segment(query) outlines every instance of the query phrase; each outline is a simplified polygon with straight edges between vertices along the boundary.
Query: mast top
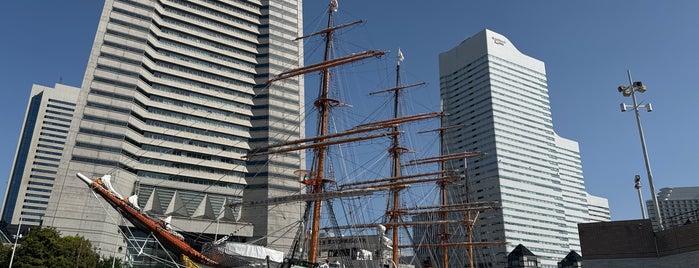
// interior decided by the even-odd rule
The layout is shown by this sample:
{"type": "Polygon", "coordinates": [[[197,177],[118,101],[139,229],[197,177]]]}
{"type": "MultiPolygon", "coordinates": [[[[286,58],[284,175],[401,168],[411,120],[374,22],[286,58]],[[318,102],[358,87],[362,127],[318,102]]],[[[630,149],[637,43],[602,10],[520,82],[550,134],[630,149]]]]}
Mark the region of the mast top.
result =
{"type": "Polygon", "coordinates": [[[337,12],[338,10],[338,1],[336,0],[331,0],[329,6],[329,10],[332,12],[337,12]]]}

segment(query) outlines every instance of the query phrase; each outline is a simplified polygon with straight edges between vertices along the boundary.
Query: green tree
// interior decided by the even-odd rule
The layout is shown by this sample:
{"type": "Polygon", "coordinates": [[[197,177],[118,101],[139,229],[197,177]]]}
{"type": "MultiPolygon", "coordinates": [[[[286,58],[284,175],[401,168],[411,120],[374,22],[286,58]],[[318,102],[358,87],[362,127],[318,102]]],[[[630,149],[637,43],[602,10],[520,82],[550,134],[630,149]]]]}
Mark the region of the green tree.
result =
{"type": "MultiPolygon", "coordinates": [[[[86,268],[99,267],[112,267],[113,258],[102,259],[94,250],[90,241],[80,236],[70,236],[60,237],[60,233],[54,228],[50,227],[38,227],[32,229],[28,234],[19,240],[18,247],[15,252],[13,267],[82,267],[86,268]]],[[[5,267],[9,266],[9,257],[12,251],[11,247],[3,247],[0,247],[0,266],[5,267]]],[[[122,265],[120,258],[116,261],[114,267],[121,267],[122,265]]]]}
{"type": "Polygon", "coordinates": [[[97,266],[97,268],[110,268],[114,267],[116,268],[120,268],[124,266],[122,262],[121,258],[110,257],[108,258],[104,258],[100,260],[97,266]]]}
{"type": "Polygon", "coordinates": [[[12,248],[11,246],[0,245],[0,267],[8,267],[9,265],[9,261],[11,256],[12,248]]]}

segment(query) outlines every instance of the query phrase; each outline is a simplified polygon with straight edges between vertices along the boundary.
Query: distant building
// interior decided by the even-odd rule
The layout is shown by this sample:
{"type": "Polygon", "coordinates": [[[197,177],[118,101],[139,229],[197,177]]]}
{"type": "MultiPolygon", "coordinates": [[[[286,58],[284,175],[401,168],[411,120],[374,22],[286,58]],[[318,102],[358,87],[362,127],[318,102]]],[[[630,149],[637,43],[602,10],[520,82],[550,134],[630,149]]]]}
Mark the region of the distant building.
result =
{"type": "Polygon", "coordinates": [[[587,195],[588,205],[588,209],[590,218],[589,218],[588,222],[609,221],[611,219],[608,201],[608,199],[595,196],[589,194],[587,195]]]}
{"type": "MultiPolygon", "coordinates": [[[[61,190],[54,187],[61,159],[66,150],[65,146],[70,126],[75,117],[76,103],[80,89],[75,87],[60,84],[56,84],[53,88],[39,85],[33,85],[29,98],[28,104],[7,187],[2,209],[2,221],[7,224],[12,223],[19,223],[21,218],[24,229],[41,223],[48,207],[50,196],[61,190]]],[[[16,225],[9,231],[13,234],[16,229],[16,225]]]]}
{"type": "MultiPolygon", "coordinates": [[[[452,190],[462,196],[453,198],[457,203],[469,198],[471,202],[496,201],[501,203],[503,209],[481,212],[474,234],[474,241],[487,242],[503,241],[509,244],[474,248],[478,267],[502,267],[506,265],[507,255],[517,244],[525,244],[539,256],[541,267],[555,268],[558,262],[572,250],[580,250],[577,223],[610,220],[606,199],[592,196],[586,192],[578,142],[558,136],[554,131],[545,66],[543,62],[520,52],[507,37],[487,29],[465,40],[457,46],[439,55],[440,92],[445,126],[463,126],[446,130],[443,154],[471,151],[484,152],[486,156],[453,163],[453,169],[467,170],[467,181],[458,183],[452,190]]],[[[450,241],[466,241],[458,232],[450,241]]]]}
{"type": "MultiPolygon", "coordinates": [[[[664,227],[669,228],[699,221],[699,187],[674,187],[672,188],[662,188],[657,196],[660,212],[663,219],[664,227]]],[[[654,204],[652,200],[647,200],[646,203],[649,217],[653,222],[654,229],[658,231],[657,221],[657,217],[654,204]]]]}
{"type": "Polygon", "coordinates": [[[692,268],[699,267],[699,222],[676,227],[657,232],[653,231],[650,219],[643,220],[636,220],[588,223],[579,224],[580,239],[585,268],[606,268],[610,267],[619,268],[651,267],[656,268],[692,268]]]}
{"type": "Polygon", "coordinates": [[[536,268],[540,267],[539,264],[539,258],[524,246],[520,244],[514,248],[512,252],[509,253],[507,257],[508,263],[507,268],[536,268]]]}

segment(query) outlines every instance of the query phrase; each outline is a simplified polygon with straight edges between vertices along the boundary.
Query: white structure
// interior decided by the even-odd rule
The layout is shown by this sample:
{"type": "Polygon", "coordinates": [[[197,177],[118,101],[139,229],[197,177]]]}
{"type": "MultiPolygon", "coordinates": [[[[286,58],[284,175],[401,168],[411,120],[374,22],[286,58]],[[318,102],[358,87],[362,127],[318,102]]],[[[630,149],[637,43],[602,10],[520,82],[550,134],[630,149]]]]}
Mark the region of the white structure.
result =
{"type": "MultiPolygon", "coordinates": [[[[662,188],[658,194],[657,197],[661,215],[666,229],[686,224],[687,222],[693,223],[699,221],[699,187],[673,187],[671,188],[662,188]]],[[[657,232],[657,217],[652,200],[647,200],[646,205],[649,217],[653,222],[653,227],[657,232]]]]}
{"type": "MultiPolygon", "coordinates": [[[[465,167],[469,178],[455,190],[471,201],[501,201],[502,210],[483,212],[476,226],[474,241],[503,241],[509,244],[500,246],[477,247],[476,262],[487,267],[505,267],[507,253],[513,250],[516,245],[523,244],[541,259],[542,267],[553,267],[572,250],[581,251],[576,224],[593,220],[609,220],[609,215],[591,216],[590,203],[603,206],[600,198],[588,198],[585,188],[579,151],[577,142],[560,137],[554,133],[544,63],[519,52],[507,38],[489,30],[483,30],[452,49],[439,55],[440,83],[443,110],[447,115],[444,121],[445,126],[462,125],[459,129],[447,130],[446,137],[445,153],[476,151],[487,153],[485,157],[468,159],[465,167]]],[[[464,168],[463,162],[455,164],[464,168]]]]}
{"type": "MultiPolygon", "coordinates": [[[[33,84],[23,124],[3,203],[2,214],[2,220],[7,223],[18,223],[21,217],[24,228],[40,225],[48,206],[50,196],[60,190],[55,187],[55,183],[61,158],[64,153],[65,145],[71,123],[74,119],[77,98],[80,89],[62,84],[56,84],[54,88],[33,84]]],[[[14,228],[10,233],[16,233],[14,228]]]]}
{"type": "Polygon", "coordinates": [[[126,196],[138,194],[140,206],[149,213],[172,217],[172,225],[186,232],[210,234],[229,234],[286,252],[291,244],[302,212],[302,205],[278,205],[271,209],[256,207],[249,214],[244,207],[241,222],[237,222],[236,213],[225,206],[229,202],[244,199],[257,199],[300,192],[293,171],[304,168],[301,154],[290,153],[264,162],[249,163],[243,158],[251,148],[283,140],[298,139],[303,135],[299,114],[304,99],[302,78],[289,79],[270,88],[265,86],[267,79],[280,72],[301,66],[301,42],[291,41],[301,34],[301,1],[235,0],[227,1],[211,0],[193,1],[171,0],[106,0],[75,109],[76,119],[69,123],[70,130],[53,185],[54,190],[44,204],[43,224],[56,227],[65,235],[79,234],[87,238],[104,254],[110,254],[122,245],[122,235],[117,232],[117,224],[123,228],[127,226],[113,209],[100,203],[74,175],[79,172],[92,177],[112,174],[114,187],[126,196]]]}
{"type": "Polygon", "coordinates": [[[611,217],[610,216],[609,204],[606,198],[599,197],[588,194],[587,196],[589,213],[590,219],[586,222],[597,222],[610,221],[611,217]]]}

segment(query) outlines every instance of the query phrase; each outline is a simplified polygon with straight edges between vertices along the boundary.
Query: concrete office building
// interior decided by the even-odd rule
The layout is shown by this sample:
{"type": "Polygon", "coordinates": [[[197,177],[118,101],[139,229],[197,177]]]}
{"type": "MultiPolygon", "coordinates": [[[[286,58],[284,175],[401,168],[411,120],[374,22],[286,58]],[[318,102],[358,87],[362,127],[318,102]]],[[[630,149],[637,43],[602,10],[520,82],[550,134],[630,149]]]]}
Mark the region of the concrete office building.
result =
{"type": "MultiPolygon", "coordinates": [[[[25,228],[41,224],[49,203],[50,196],[56,192],[60,192],[55,183],[57,177],[60,161],[65,152],[65,146],[70,126],[74,119],[76,103],[80,89],[62,84],[56,84],[53,88],[34,84],[30,94],[24,121],[14,159],[3,203],[2,214],[2,221],[6,223],[19,223],[20,217],[25,228]]],[[[9,231],[14,234],[17,226],[13,226],[9,231]]]]}
{"type": "MultiPolygon", "coordinates": [[[[658,194],[657,198],[665,229],[683,225],[687,223],[699,222],[699,187],[673,187],[671,188],[662,188],[658,194]]],[[[646,205],[649,217],[653,222],[653,228],[658,232],[657,216],[655,211],[655,207],[652,200],[647,200],[646,205]]]]}
{"type": "Polygon", "coordinates": [[[529,250],[540,257],[541,267],[553,267],[572,250],[581,251],[576,224],[596,220],[609,220],[608,216],[591,216],[590,202],[600,205],[604,203],[589,197],[585,189],[578,143],[561,137],[554,133],[544,63],[519,52],[508,38],[489,30],[483,30],[452,49],[439,55],[440,83],[443,110],[447,115],[444,121],[446,125],[463,125],[458,129],[447,130],[444,153],[475,151],[486,153],[485,157],[468,159],[465,166],[463,162],[454,164],[466,169],[468,176],[467,181],[460,184],[456,190],[464,195],[468,194],[471,201],[499,201],[503,209],[483,212],[475,226],[474,241],[501,241],[509,243],[501,246],[476,247],[476,262],[482,267],[505,267],[508,254],[517,244],[525,244],[529,250]]]}
{"type": "MultiPolygon", "coordinates": [[[[129,226],[113,209],[91,194],[89,189],[74,176],[79,172],[94,177],[112,173],[116,189],[125,196],[137,194],[139,205],[150,214],[173,216],[172,225],[182,231],[213,236],[230,234],[235,238],[287,251],[291,244],[302,209],[299,204],[275,206],[272,210],[242,207],[242,219],[226,206],[230,202],[296,193],[301,189],[292,171],[302,168],[302,155],[292,153],[263,162],[248,163],[244,157],[252,146],[261,146],[281,140],[297,139],[304,135],[298,115],[303,103],[303,79],[298,77],[266,88],[265,81],[276,73],[300,66],[302,43],[291,41],[301,33],[301,1],[217,0],[188,1],[176,0],[106,0],[75,108],[76,118],[70,125],[63,156],[60,161],[43,217],[44,225],[57,227],[64,235],[79,234],[91,240],[102,254],[113,254],[124,244],[116,226],[129,226]]],[[[6,211],[17,210],[18,201],[14,208],[6,207],[6,211]]],[[[11,223],[17,224],[16,216],[11,223]]]]}
{"type": "Polygon", "coordinates": [[[611,218],[610,213],[608,201],[606,198],[599,197],[588,194],[587,197],[588,202],[589,218],[588,222],[595,222],[610,221],[611,218]]]}

